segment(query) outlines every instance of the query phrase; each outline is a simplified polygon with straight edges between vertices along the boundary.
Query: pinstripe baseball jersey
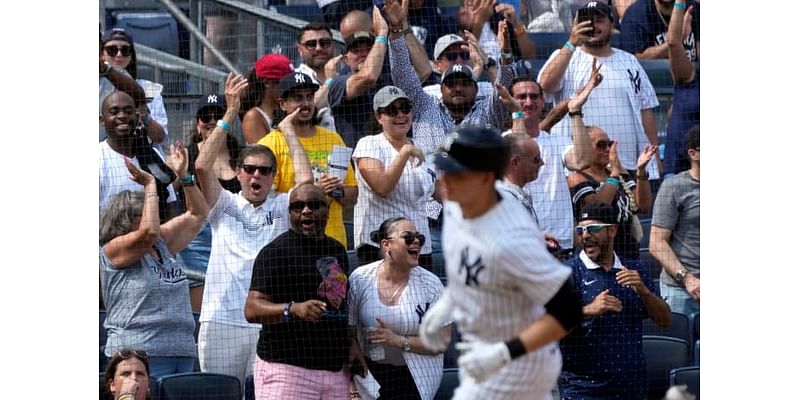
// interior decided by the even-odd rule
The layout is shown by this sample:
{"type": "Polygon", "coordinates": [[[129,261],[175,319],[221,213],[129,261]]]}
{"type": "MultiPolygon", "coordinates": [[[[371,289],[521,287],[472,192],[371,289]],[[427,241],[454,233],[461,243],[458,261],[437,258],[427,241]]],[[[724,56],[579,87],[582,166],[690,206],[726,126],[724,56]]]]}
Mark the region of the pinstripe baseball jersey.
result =
{"type": "MultiPolygon", "coordinates": [[[[452,314],[464,341],[502,342],[517,336],[546,312],[544,306],[571,275],[570,269],[563,265],[548,252],[541,233],[521,204],[501,193],[502,200],[485,214],[465,220],[457,203],[446,201],[444,205],[443,245],[449,290],[456,304],[452,314]]],[[[531,391],[548,390],[553,387],[561,366],[561,358],[557,342],[555,342],[516,359],[486,381],[469,390],[474,393],[503,394],[503,398],[529,398],[531,391]]]]}

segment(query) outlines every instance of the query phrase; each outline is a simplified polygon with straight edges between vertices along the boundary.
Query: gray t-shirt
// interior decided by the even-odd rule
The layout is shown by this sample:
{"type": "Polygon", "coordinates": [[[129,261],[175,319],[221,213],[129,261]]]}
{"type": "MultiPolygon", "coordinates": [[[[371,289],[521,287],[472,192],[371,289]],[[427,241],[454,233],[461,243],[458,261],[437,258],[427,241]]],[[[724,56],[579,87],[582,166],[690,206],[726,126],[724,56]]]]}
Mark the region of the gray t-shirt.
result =
{"type": "Polygon", "coordinates": [[[119,269],[113,266],[101,246],[99,258],[101,282],[107,311],[107,315],[104,325],[108,332],[105,354],[109,357],[122,348],[126,347],[147,351],[150,356],[181,357],[197,357],[193,332],[195,327],[189,300],[189,283],[180,262],[169,251],[162,238],[154,246],[161,255],[162,263],[149,253],[145,254],[137,263],[127,268],[119,269]]]}
{"type": "MultiPolygon", "coordinates": [[[[669,241],[670,246],[682,264],[692,273],[699,274],[700,270],[700,182],[691,177],[689,171],[684,171],[665,181],[658,192],[654,205],[652,225],[673,231],[669,241]]],[[[662,270],[660,277],[661,281],[673,285],[678,285],[666,271],[662,270]]]]}

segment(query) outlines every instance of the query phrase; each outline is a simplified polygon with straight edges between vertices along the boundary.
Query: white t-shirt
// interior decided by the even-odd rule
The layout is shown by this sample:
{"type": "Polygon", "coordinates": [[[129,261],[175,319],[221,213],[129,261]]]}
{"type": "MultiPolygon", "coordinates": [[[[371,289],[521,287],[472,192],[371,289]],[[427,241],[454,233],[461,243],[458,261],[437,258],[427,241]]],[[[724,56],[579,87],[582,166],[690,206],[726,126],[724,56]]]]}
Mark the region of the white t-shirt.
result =
{"type": "MultiPolygon", "coordinates": [[[[110,147],[105,139],[99,145],[99,207],[101,211],[116,194],[124,190],[137,191],[145,191],[143,186],[130,179],[130,174],[125,164],[123,155],[117,152],[110,147]]],[[[173,202],[177,200],[172,185],[167,186],[168,194],[167,202],[173,202]]],[[[130,160],[139,168],[138,160],[134,157],[130,160]]]]}
{"type": "MultiPolygon", "coordinates": [[[[465,219],[458,204],[445,200],[443,227],[443,251],[445,260],[449,295],[456,300],[452,316],[465,341],[503,342],[518,335],[546,312],[544,306],[571,275],[571,270],[563,265],[548,252],[541,233],[522,205],[501,192],[502,200],[490,210],[475,218],[465,219]]],[[[557,341],[553,342],[514,360],[480,386],[489,390],[513,393],[522,393],[533,388],[540,389],[542,385],[552,387],[560,369],[561,359],[557,341]]]]}
{"type": "Polygon", "coordinates": [[[288,230],[288,193],[271,193],[264,203],[256,208],[240,194],[234,194],[222,189],[218,198],[207,219],[212,229],[212,241],[205,283],[200,321],[242,326],[261,327],[261,324],[251,324],[246,321],[244,314],[244,307],[251,282],[253,263],[260,250],[275,238],[288,230]]]}
{"type": "MultiPolygon", "coordinates": [[[[595,88],[582,109],[585,124],[599,127],[607,133],[610,139],[618,142],[618,152],[621,164],[625,169],[635,170],[638,157],[644,147],[650,144],[642,126],[641,110],[657,107],[659,104],[653,87],[644,69],[634,55],[612,47],[613,53],[607,57],[597,57],[598,64],[602,66],[603,82],[595,88]]],[[[572,96],[586,84],[590,75],[594,56],[584,52],[580,46],[572,56],[557,91],[545,93],[547,100],[557,103],[572,96]]],[[[551,135],[571,137],[572,128],[570,118],[564,118],[551,129],[551,135]]],[[[651,161],[646,168],[652,180],[659,178],[657,163],[651,161]]],[[[538,80],[542,77],[541,73],[548,64],[552,62],[560,50],[555,50],[539,73],[538,80]]]]}
{"type": "MultiPolygon", "coordinates": [[[[373,191],[361,174],[360,170],[356,167],[356,176],[358,184],[358,197],[354,212],[354,249],[363,244],[367,244],[379,248],[379,244],[372,242],[369,237],[371,232],[378,229],[383,221],[390,218],[402,216],[412,221],[416,226],[417,231],[426,236],[427,240],[421,250],[421,254],[430,254],[432,251],[427,218],[424,207],[426,201],[431,199],[434,190],[435,176],[435,171],[430,164],[424,163],[418,167],[413,167],[418,160],[412,158],[406,163],[405,168],[396,186],[386,197],[382,197],[373,191]]],[[[378,160],[387,168],[399,154],[381,132],[379,134],[362,137],[358,142],[352,156],[357,166],[359,158],[370,158],[378,160]]]]}
{"type": "Polygon", "coordinates": [[[573,247],[573,232],[574,220],[572,204],[567,180],[563,155],[572,143],[571,136],[556,136],[541,131],[537,139],[533,139],[539,145],[541,156],[545,163],[541,168],[537,179],[525,185],[524,190],[526,190],[531,198],[533,207],[539,220],[539,226],[542,230],[555,236],[561,247],[567,249],[573,247]]]}
{"type": "MultiPolygon", "coordinates": [[[[420,267],[413,268],[410,272],[408,283],[399,296],[397,306],[386,306],[380,300],[376,282],[377,270],[383,261],[379,260],[355,269],[349,278],[348,313],[350,324],[356,326],[360,343],[366,354],[364,328],[378,325],[376,318],[380,318],[393,332],[399,335],[417,336],[422,318],[431,305],[437,301],[443,290],[443,285],[436,275],[420,267]]],[[[425,355],[408,352],[386,346],[385,350],[388,359],[392,352],[401,354],[413,377],[422,399],[427,400],[433,399],[440,383],[443,367],[443,354],[433,355],[425,355]]]]}

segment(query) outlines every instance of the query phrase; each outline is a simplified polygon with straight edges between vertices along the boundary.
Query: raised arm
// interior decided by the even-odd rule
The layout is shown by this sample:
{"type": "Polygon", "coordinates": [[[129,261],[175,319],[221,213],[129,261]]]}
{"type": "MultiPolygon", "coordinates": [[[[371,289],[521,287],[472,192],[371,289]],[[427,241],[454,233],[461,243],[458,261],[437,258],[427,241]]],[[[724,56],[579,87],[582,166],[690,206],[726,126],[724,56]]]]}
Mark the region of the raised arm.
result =
{"type": "Polygon", "coordinates": [[[568,112],[571,114],[572,126],[572,136],[573,146],[566,156],[565,164],[568,169],[576,171],[582,170],[590,166],[594,156],[590,137],[584,123],[581,111],[591,92],[596,87],[602,82],[603,77],[600,73],[601,65],[597,66],[597,59],[593,58],[592,72],[587,83],[576,96],[568,100],[567,105],[568,112]]]}
{"type": "Polygon", "coordinates": [[[526,33],[525,25],[519,21],[513,6],[510,4],[505,3],[503,4],[497,4],[494,11],[501,14],[509,24],[509,28],[516,38],[521,58],[526,59],[534,58],[536,56],[534,44],[526,33]]]}
{"type": "Polygon", "coordinates": [[[168,248],[172,254],[176,254],[186,247],[201,229],[209,208],[200,191],[188,172],[188,153],[182,142],[178,141],[170,147],[170,161],[168,165],[175,173],[184,189],[185,199],[187,208],[186,212],[168,221],[161,226],[161,235],[165,240],[168,248]]]}
{"type": "Polygon", "coordinates": [[[130,174],[130,179],[144,187],[144,201],[139,227],[131,227],[136,230],[114,238],[102,246],[107,258],[117,268],[127,268],[139,260],[149,251],[159,238],[160,232],[160,224],[158,208],[158,198],[156,181],[153,176],[137,167],[134,163],[125,157],[125,164],[130,174]]]}
{"type": "Polygon", "coordinates": [[[578,23],[576,14],[568,42],[558,50],[557,54],[549,59],[542,69],[540,76],[539,82],[545,92],[554,93],[559,89],[560,83],[563,78],[572,56],[579,46],[583,45],[588,38],[587,34],[593,29],[589,20],[578,23]]]}
{"type": "Polygon", "coordinates": [[[388,39],[388,26],[377,7],[373,6],[373,11],[372,15],[373,23],[373,28],[377,35],[364,63],[364,67],[349,77],[346,82],[346,88],[345,95],[348,99],[357,97],[361,95],[376,84],[380,75],[383,65],[388,45],[389,44],[377,39],[381,37],[388,39]]]}
{"type": "Polygon", "coordinates": [[[638,212],[642,214],[650,214],[652,203],[652,197],[651,190],[646,169],[647,164],[654,158],[658,150],[657,146],[648,145],[640,154],[637,160],[636,171],[636,177],[631,179],[636,179],[636,190],[634,193],[635,199],[638,206],[638,212]]]}
{"type": "MultiPolygon", "coordinates": [[[[498,74],[494,83],[508,89],[514,77],[513,62],[513,58],[508,58],[502,57],[500,62],[498,74]]],[[[497,127],[502,127],[508,112],[508,110],[498,96],[493,96],[489,98],[489,107],[492,113],[490,122],[497,127]]],[[[505,29],[506,21],[501,20],[498,38],[498,42],[503,53],[510,52],[510,42],[505,29]]]]}
{"type": "Polygon", "coordinates": [[[432,68],[425,49],[413,33],[407,20],[408,8],[408,0],[403,1],[397,0],[388,0],[385,4],[384,9],[390,33],[394,34],[394,37],[403,36],[405,39],[411,62],[417,76],[421,83],[425,82],[432,73],[432,68]]]}
{"type": "Polygon", "coordinates": [[[500,100],[504,105],[512,114],[512,122],[511,133],[520,133],[527,134],[527,129],[524,116],[515,118],[513,114],[522,113],[522,107],[518,101],[510,95],[509,91],[503,86],[495,83],[495,88],[500,100]]]}
{"type": "Polygon", "coordinates": [[[686,9],[686,0],[676,0],[673,9],[667,33],[667,44],[669,49],[668,54],[670,69],[674,83],[677,85],[692,82],[695,78],[695,69],[691,61],[686,55],[683,43],[684,38],[688,38],[692,32],[692,12],[695,6],[691,6],[686,9]]]}
{"type": "Polygon", "coordinates": [[[133,98],[136,105],[146,104],[146,96],[144,91],[138,83],[123,70],[119,70],[104,62],[101,55],[99,65],[99,72],[100,76],[104,76],[114,85],[117,90],[127,93],[133,98]]]}
{"type": "MultiPolygon", "coordinates": [[[[202,148],[195,163],[195,167],[201,186],[204,188],[202,193],[209,208],[213,208],[221,192],[222,188],[213,167],[214,162],[217,156],[225,144],[226,140],[227,131],[218,125],[205,140],[202,148]]],[[[248,83],[242,75],[233,75],[233,73],[229,73],[225,86],[225,92],[227,108],[222,120],[230,127],[238,116],[240,104],[240,96],[244,89],[247,87],[248,83]]]]}

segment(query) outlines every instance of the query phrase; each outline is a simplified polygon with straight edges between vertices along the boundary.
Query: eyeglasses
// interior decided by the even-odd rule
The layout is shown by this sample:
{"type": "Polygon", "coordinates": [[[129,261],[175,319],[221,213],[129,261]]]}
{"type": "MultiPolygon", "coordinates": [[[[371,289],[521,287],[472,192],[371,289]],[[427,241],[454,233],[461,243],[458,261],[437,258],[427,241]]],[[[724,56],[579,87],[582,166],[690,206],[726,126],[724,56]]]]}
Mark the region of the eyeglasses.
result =
{"type": "Polygon", "coordinates": [[[141,359],[148,359],[148,355],[145,350],[140,350],[124,349],[126,350],[121,350],[116,354],[118,355],[123,359],[127,359],[133,356],[135,356],[141,359]]]}
{"type": "Polygon", "coordinates": [[[574,231],[579,235],[583,235],[584,232],[588,232],[590,234],[594,234],[599,233],[602,229],[612,225],[613,224],[607,224],[604,223],[600,224],[591,224],[583,226],[577,226],[574,231]]]}
{"type": "Polygon", "coordinates": [[[595,145],[596,148],[603,149],[610,149],[610,147],[616,142],[612,140],[608,140],[610,141],[598,141],[595,145]]]}
{"type": "Polygon", "coordinates": [[[413,233],[411,232],[406,232],[396,238],[388,237],[387,240],[402,238],[405,242],[406,245],[411,245],[415,240],[419,240],[420,246],[423,246],[427,238],[422,234],[418,232],[413,233]]]}
{"type": "Polygon", "coordinates": [[[301,44],[309,50],[313,50],[318,46],[324,49],[330,47],[332,44],[332,39],[328,39],[326,38],[316,40],[318,39],[309,40],[301,44]]]}
{"type": "Polygon", "coordinates": [[[310,210],[314,211],[318,210],[324,206],[327,206],[326,202],[321,200],[313,200],[306,202],[307,201],[296,200],[298,201],[290,202],[289,207],[290,211],[297,212],[302,212],[307,206],[310,210]]]}
{"type": "Polygon", "coordinates": [[[112,46],[103,47],[105,51],[109,56],[113,57],[117,56],[118,52],[124,57],[132,56],[132,50],[131,46],[112,46]]]}
{"type": "Polygon", "coordinates": [[[213,120],[217,121],[221,120],[222,116],[222,114],[220,114],[212,112],[206,112],[208,113],[203,113],[198,116],[199,119],[204,123],[208,123],[213,120]]]}
{"type": "Polygon", "coordinates": [[[273,166],[262,166],[250,165],[244,164],[246,165],[242,165],[242,168],[247,174],[252,175],[254,174],[256,170],[262,175],[270,175],[273,171],[273,166]]]}
{"type": "Polygon", "coordinates": [[[469,52],[461,51],[463,52],[449,52],[443,53],[439,58],[443,57],[447,59],[447,60],[451,62],[455,62],[456,61],[458,57],[460,57],[464,60],[467,61],[470,59],[469,52]]]}
{"type": "Polygon", "coordinates": [[[395,117],[399,112],[405,114],[409,114],[412,109],[412,104],[407,101],[402,101],[397,103],[394,107],[388,107],[380,109],[379,112],[383,114],[387,115],[391,117],[395,117]]]}

